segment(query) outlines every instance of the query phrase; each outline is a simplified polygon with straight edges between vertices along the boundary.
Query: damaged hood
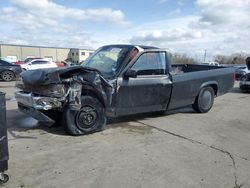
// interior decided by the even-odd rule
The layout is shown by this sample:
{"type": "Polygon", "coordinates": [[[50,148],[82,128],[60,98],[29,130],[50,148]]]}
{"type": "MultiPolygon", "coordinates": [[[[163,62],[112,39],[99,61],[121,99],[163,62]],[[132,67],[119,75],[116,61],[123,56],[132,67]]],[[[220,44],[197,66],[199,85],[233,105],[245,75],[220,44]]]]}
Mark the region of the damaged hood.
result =
{"type": "Polygon", "coordinates": [[[104,100],[105,104],[111,104],[111,96],[113,92],[113,87],[102,75],[98,70],[92,68],[80,66],[71,66],[73,67],[50,69],[41,69],[26,71],[20,74],[22,81],[24,90],[27,90],[36,93],[46,95],[50,95],[48,91],[56,89],[55,86],[63,85],[67,85],[67,91],[62,93],[66,96],[70,99],[69,100],[70,106],[75,109],[79,109],[81,105],[81,95],[82,89],[86,88],[90,89],[91,88],[97,92],[100,97],[104,100]],[[41,89],[45,91],[41,92],[41,89]]]}
{"type": "Polygon", "coordinates": [[[97,82],[97,78],[101,80],[105,85],[110,86],[106,79],[104,79],[100,72],[96,69],[80,66],[73,66],[71,67],[64,68],[48,69],[43,69],[31,70],[22,72],[20,76],[21,76],[23,83],[29,85],[42,85],[57,84],[62,83],[63,78],[64,79],[71,78],[75,76],[79,76],[80,75],[82,80],[92,83],[93,83],[97,82]]]}

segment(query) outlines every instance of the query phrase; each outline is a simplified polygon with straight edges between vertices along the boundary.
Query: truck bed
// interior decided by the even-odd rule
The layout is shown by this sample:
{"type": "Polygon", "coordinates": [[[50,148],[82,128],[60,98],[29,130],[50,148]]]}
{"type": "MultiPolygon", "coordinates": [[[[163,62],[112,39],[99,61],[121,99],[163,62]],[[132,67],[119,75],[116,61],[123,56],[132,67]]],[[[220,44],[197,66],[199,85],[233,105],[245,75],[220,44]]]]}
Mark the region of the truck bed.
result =
{"type": "Polygon", "coordinates": [[[226,67],[220,66],[203,65],[189,64],[174,64],[172,65],[171,66],[171,74],[173,75],[185,73],[200,71],[204,71],[216,69],[221,69],[226,67]]]}
{"type": "Polygon", "coordinates": [[[177,64],[179,65],[173,64],[171,69],[172,83],[173,81],[171,100],[169,104],[168,109],[174,109],[186,105],[193,104],[198,93],[200,89],[206,85],[213,86],[215,91],[215,95],[218,96],[228,92],[232,88],[234,83],[234,79],[233,75],[234,69],[229,67],[229,68],[221,66],[198,65],[188,64],[177,64]],[[189,95],[183,95],[183,93],[189,93],[189,95]]]}

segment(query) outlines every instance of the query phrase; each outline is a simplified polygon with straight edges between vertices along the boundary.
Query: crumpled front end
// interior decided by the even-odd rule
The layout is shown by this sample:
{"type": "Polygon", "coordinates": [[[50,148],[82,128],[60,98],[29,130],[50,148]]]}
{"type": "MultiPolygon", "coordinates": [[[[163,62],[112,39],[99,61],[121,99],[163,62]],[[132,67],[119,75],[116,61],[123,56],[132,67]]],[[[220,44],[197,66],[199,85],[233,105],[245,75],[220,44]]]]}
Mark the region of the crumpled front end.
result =
{"type": "Polygon", "coordinates": [[[42,96],[34,94],[29,92],[22,91],[18,91],[15,93],[15,97],[18,102],[25,106],[32,107],[38,110],[49,110],[53,109],[58,108],[58,109],[62,107],[62,105],[63,99],[52,97],[42,96]]]}
{"type": "Polygon", "coordinates": [[[111,97],[113,90],[112,86],[104,79],[98,71],[91,69],[85,68],[81,66],[77,66],[64,69],[48,70],[43,70],[27,71],[21,74],[21,80],[16,82],[16,87],[21,89],[15,93],[15,96],[20,110],[25,113],[28,114],[38,120],[48,123],[53,123],[53,120],[43,113],[44,111],[53,110],[61,112],[66,108],[70,108],[72,110],[79,110],[81,107],[81,99],[82,93],[88,91],[92,91],[97,94],[104,104],[104,106],[111,104],[111,97]]]}

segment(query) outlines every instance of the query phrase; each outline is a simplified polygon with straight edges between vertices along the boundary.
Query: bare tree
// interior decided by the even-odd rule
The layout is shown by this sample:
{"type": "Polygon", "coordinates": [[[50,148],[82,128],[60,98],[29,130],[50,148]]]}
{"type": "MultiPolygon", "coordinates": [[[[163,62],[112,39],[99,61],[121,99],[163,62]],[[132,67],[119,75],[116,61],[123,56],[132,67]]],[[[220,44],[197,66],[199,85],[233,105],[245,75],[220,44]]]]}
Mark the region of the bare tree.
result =
{"type": "Polygon", "coordinates": [[[244,64],[246,63],[246,59],[248,55],[243,53],[234,53],[236,54],[226,55],[217,55],[214,57],[214,61],[218,62],[220,64],[244,64]]]}
{"type": "Polygon", "coordinates": [[[198,64],[199,62],[193,58],[191,57],[189,57],[185,54],[172,54],[171,57],[173,63],[176,64],[198,64]]]}

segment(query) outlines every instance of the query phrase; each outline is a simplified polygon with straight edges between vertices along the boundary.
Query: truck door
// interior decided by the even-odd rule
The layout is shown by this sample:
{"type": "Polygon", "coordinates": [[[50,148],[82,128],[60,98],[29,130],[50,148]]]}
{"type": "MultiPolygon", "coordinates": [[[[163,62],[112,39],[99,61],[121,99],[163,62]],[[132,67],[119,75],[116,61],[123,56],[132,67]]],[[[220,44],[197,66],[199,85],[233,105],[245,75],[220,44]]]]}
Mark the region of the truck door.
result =
{"type": "Polygon", "coordinates": [[[127,71],[131,70],[136,72],[136,77],[131,77],[125,76],[126,74],[120,76],[117,81],[116,100],[116,116],[138,113],[163,110],[167,107],[169,100],[171,92],[171,87],[172,83],[168,72],[166,57],[166,52],[162,51],[158,51],[154,52],[151,51],[142,53],[130,68],[127,68],[127,71]]]}

